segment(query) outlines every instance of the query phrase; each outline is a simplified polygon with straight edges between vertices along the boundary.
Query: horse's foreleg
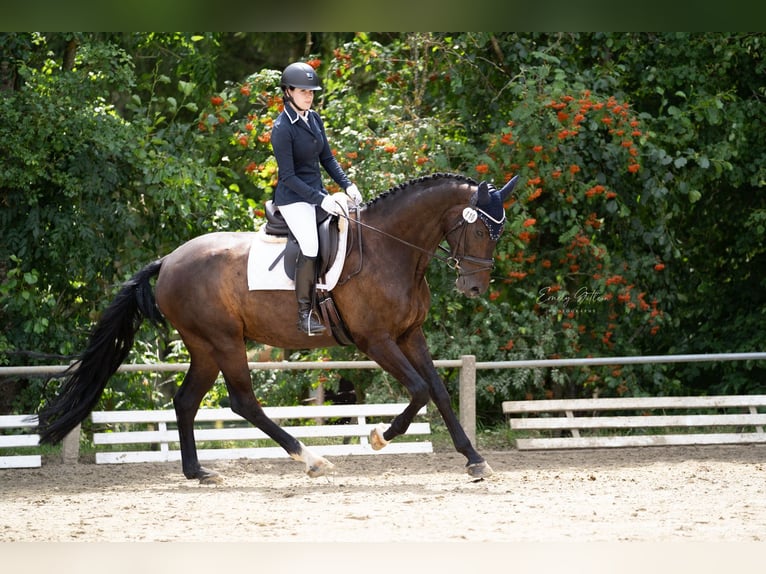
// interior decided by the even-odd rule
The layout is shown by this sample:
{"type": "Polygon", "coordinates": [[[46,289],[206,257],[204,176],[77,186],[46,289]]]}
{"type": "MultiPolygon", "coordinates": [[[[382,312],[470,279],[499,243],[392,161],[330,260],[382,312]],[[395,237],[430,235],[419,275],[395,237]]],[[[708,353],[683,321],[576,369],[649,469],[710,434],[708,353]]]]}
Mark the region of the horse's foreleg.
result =
{"type": "Polygon", "coordinates": [[[456,450],[465,456],[467,460],[466,469],[468,474],[475,478],[485,478],[493,474],[493,470],[485,460],[476,450],[461,425],[451,405],[451,400],[448,392],[434,365],[422,333],[415,333],[403,348],[410,360],[416,367],[423,378],[427,381],[430,395],[447,427],[456,450]]]}
{"type": "Polygon", "coordinates": [[[197,359],[192,355],[190,367],[181,386],[178,390],[173,400],[176,415],[181,453],[183,474],[189,479],[199,479],[200,483],[215,483],[220,481],[219,474],[203,467],[199,463],[193,429],[195,417],[202,399],[212,386],[218,374],[218,369],[215,364],[197,359]]]}
{"type": "Polygon", "coordinates": [[[493,474],[493,470],[483,457],[478,453],[470,441],[451,406],[451,401],[447,390],[443,382],[434,369],[435,376],[429,379],[431,396],[447,427],[456,449],[467,458],[466,469],[467,473],[474,478],[485,478],[493,474]]]}

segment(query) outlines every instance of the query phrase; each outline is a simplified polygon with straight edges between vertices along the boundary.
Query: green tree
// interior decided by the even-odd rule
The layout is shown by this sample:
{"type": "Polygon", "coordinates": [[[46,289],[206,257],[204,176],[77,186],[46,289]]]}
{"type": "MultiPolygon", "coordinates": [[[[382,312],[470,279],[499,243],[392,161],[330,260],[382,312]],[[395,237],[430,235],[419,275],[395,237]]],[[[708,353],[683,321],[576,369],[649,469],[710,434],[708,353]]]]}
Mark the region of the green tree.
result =
{"type": "MultiPolygon", "coordinates": [[[[3,158],[0,188],[0,219],[4,240],[0,249],[3,338],[1,351],[17,360],[33,355],[69,357],[81,348],[88,329],[117,284],[129,276],[136,267],[198,234],[215,229],[243,227],[248,224],[243,203],[220,183],[220,167],[210,161],[210,151],[192,123],[183,119],[184,113],[197,113],[197,103],[189,100],[195,89],[193,82],[157,75],[152,86],[173,84],[176,96],[131,96],[127,104],[130,120],[119,114],[111,101],[115,94],[130,94],[136,82],[131,57],[117,45],[83,36],[29,34],[2,36],[6,45],[16,46],[13,70],[23,81],[4,93],[0,103],[0,154],[3,158]],[[63,45],[64,57],[55,59],[49,47],[63,45]]],[[[29,408],[35,406],[40,386],[34,383],[20,400],[29,408]]]]}
{"type": "MultiPolygon", "coordinates": [[[[498,246],[494,282],[485,298],[466,300],[452,290],[453,272],[434,262],[428,276],[434,298],[426,329],[434,356],[451,358],[472,352],[482,360],[758,350],[763,347],[765,255],[763,34],[481,33],[376,34],[266,33],[0,34],[0,219],[4,240],[0,246],[0,361],[33,361],[36,355],[68,357],[81,348],[88,329],[110,298],[115,286],[148,260],[163,255],[188,238],[215,229],[250,229],[273,190],[277,170],[269,145],[270,124],[280,110],[279,72],[288,61],[309,59],[324,79],[324,89],[317,101],[338,159],[368,198],[422,174],[449,170],[500,184],[516,173],[523,180],[508,208],[509,219],[498,246]]],[[[501,400],[530,396],[759,391],[762,366],[731,362],[725,364],[482,372],[479,382],[480,418],[497,421],[501,400]]],[[[123,378],[109,404],[165,401],[177,379],[123,378]]],[[[151,331],[134,355],[158,360],[184,352],[172,333],[151,331]]],[[[396,393],[399,388],[379,372],[354,373],[362,394],[396,393]]],[[[259,374],[255,383],[267,395],[316,384],[316,376],[291,381],[259,374]]],[[[40,400],[40,385],[27,385],[16,403],[31,408],[40,400]]],[[[305,357],[356,358],[354,349],[341,348],[300,355],[305,357]]]]}

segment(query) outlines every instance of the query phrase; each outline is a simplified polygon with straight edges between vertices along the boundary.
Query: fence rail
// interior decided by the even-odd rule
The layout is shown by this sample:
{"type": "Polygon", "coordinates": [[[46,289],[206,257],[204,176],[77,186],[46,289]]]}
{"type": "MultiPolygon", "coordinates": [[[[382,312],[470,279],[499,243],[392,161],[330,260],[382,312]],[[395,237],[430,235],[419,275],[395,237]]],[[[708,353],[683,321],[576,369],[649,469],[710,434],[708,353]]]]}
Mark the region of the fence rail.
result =
{"type": "MultiPolygon", "coordinates": [[[[434,360],[436,368],[460,368],[464,366],[466,359],[473,360],[476,370],[591,366],[699,362],[752,361],[766,360],[766,351],[745,353],[693,354],[637,356],[558,359],[542,359],[476,362],[474,355],[465,355],[462,359],[442,360],[434,360]]],[[[250,370],[313,370],[373,369],[381,367],[374,361],[273,361],[269,362],[249,362],[250,370]]],[[[0,366],[0,377],[24,375],[29,376],[61,375],[71,365],[39,365],[37,366],[0,366]]],[[[123,364],[118,368],[118,372],[141,372],[145,371],[168,372],[180,372],[188,370],[190,363],[152,363],[148,364],[123,364]]]]}
{"type": "MultiPolygon", "coordinates": [[[[454,360],[434,360],[436,368],[460,368],[459,403],[460,420],[468,437],[475,443],[476,435],[475,392],[476,374],[478,370],[596,366],[704,362],[751,361],[766,361],[766,352],[745,353],[691,354],[558,359],[544,359],[478,362],[474,355],[466,355],[454,360]]],[[[375,361],[311,361],[303,362],[281,361],[251,362],[249,366],[251,370],[322,370],[377,369],[381,368],[375,361]]],[[[0,377],[11,376],[50,376],[61,375],[71,365],[43,365],[41,366],[0,366],[0,377]]],[[[124,364],[119,367],[118,372],[182,372],[188,370],[190,363],[157,363],[155,364],[124,364]]]]}

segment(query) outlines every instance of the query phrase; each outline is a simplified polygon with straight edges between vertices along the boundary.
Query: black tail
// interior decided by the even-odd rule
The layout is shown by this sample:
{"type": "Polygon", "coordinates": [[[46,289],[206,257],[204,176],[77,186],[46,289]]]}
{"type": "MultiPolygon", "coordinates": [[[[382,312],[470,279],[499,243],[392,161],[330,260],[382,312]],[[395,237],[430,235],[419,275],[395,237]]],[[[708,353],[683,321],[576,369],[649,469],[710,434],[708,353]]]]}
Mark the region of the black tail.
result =
{"type": "Polygon", "coordinates": [[[158,274],[161,266],[161,260],[157,260],[142,269],[126,282],[114,300],[104,312],[91,334],[87,347],[78,360],[63,374],[67,377],[57,397],[43,407],[38,414],[38,431],[41,443],[55,444],[59,442],[90,413],[98,401],[108,381],[126,358],[133,344],[134,338],[144,317],[158,323],[164,321],[156,304],[149,280],[158,274]]]}

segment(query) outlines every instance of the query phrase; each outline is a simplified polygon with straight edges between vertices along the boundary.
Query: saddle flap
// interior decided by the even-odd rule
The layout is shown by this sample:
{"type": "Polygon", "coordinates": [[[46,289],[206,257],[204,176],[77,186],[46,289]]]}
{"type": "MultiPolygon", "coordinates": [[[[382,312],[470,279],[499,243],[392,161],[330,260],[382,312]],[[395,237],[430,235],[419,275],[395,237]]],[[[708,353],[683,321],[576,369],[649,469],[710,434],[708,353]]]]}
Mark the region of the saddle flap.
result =
{"type": "MultiPolygon", "coordinates": [[[[319,253],[317,259],[317,271],[318,277],[323,277],[332,266],[336,259],[339,243],[339,233],[338,217],[329,215],[318,225],[319,245],[319,253]]],[[[288,229],[288,238],[283,251],[272,266],[276,264],[279,258],[283,259],[285,273],[290,279],[294,280],[297,259],[301,249],[292,234],[288,229]]]]}

